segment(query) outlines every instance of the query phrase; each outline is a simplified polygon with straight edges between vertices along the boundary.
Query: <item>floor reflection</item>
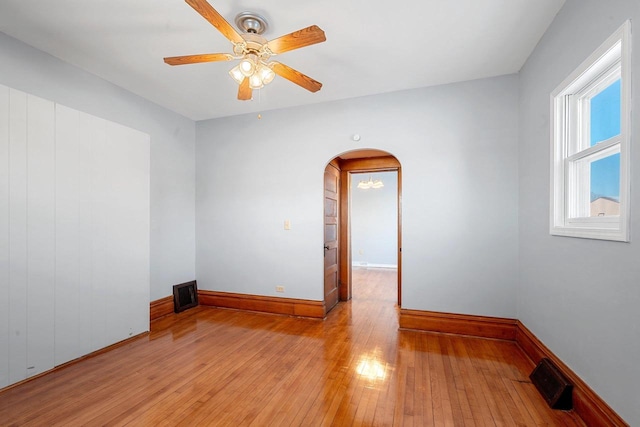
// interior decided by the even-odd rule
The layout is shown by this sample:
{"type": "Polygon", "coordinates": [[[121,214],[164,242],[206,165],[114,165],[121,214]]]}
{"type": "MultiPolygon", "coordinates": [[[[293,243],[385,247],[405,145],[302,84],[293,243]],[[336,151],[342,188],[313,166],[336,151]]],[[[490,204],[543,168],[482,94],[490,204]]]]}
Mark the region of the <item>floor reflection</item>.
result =
{"type": "Polygon", "coordinates": [[[365,354],[360,356],[356,369],[357,374],[364,378],[373,382],[378,381],[384,381],[386,377],[386,364],[382,363],[381,359],[374,355],[365,354]]]}

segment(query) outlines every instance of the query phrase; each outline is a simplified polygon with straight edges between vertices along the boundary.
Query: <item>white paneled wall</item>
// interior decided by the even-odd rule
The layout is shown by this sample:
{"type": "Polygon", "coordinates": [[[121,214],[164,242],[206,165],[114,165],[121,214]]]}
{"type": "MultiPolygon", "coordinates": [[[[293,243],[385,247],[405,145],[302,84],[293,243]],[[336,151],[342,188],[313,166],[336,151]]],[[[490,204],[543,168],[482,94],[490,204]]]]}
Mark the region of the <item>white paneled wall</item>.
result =
{"type": "Polygon", "coordinates": [[[9,381],[9,301],[8,287],[9,279],[9,256],[10,252],[9,241],[9,147],[9,88],[0,85],[0,387],[7,385],[9,381]]]}
{"type": "Polygon", "coordinates": [[[149,136],[134,130],[0,85],[0,387],[14,383],[101,348],[148,330],[149,306],[149,136]]]}

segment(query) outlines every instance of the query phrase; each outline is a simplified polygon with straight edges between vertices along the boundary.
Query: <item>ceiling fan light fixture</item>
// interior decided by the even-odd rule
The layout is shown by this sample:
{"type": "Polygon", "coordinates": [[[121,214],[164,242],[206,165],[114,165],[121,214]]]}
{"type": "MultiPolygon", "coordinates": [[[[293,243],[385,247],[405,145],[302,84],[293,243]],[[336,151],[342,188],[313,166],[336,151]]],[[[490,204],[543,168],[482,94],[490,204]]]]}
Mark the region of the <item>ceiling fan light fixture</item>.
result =
{"type": "Polygon", "coordinates": [[[240,68],[240,65],[236,65],[236,66],[232,68],[229,72],[229,75],[239,84],[241,84],[245,77],[240,68]]]}
{"type": "Polygon", "coordinates": [[[253,90],[259,89],[272,81],[275,77],[275,72],[270,68],[268,64],[261,61],[257,61],[255,55],[251,54],[247,54],[239,63],[229,71],[230,76],[240,85],[247,77],[249,80],[249,87],[253,90]]]}
{"type": "Polygon", "coordinates": [[[251,89],[258,89],[263,88],[264,84],[259,74],[255,73],[249,77],[249,85],[251,89]]]}
{"type": "Polygon", "coordinates": [[[269,64],[261,63],[260,63],[258,67],[257,73],[258,73],[264,85],[269,84],[275,78],[275,74],[273,70],[267,65],[269,64]]]}
{"type": "Polygon", "coordinates": [[[253,54],[246,54],[244,58],[239,63],[240,70],[244,76],[249,77],[254,74],[256,70],[257,60],[257,56],[253,54]]]}

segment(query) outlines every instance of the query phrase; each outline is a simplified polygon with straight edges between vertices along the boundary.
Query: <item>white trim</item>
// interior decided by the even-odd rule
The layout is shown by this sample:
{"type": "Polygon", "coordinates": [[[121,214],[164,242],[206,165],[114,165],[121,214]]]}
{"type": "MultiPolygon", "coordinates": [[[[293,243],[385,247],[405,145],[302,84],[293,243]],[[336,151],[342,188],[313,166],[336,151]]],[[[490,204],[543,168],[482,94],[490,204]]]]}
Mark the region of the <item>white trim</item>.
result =
{"type": "MultiPolygon", "coordinates": [[[[604,152],[611,147],[618,145],[621,141],[620,134],[608,139],[588,148],[567,157],[566,160],[571,162],[576,161],[592,156],[597,157],[596,153],[604,152]]],[[[603,158],[608,155],[602,155],[598,158],[603,158]]]]}
{"type": "Polygon", "coordinates": [[[395,264],[381,264],[362,262],[353,262],[351,267],[368,268],[380,268],[397,269],[399,265],[395,264]]]}
{"type": "Polygon", "coordinates": [[[630,238],[629,225],[630,214],[629,162],[631,119],[631,22],[627,21],[577,68],[551,93],[550,100],[551,117],[550,184],[550,234],[555,235],[629,242],[630,238]],[[587,174],[591,162],[615,153],[620,151],[620,215],[604,217],[591,217],[585,210],[589,200],[587,174]],[[620,134],[592,146],[584,146],[590,140],[589,135],[590,130],[580,118],[589,113],[589,99],[619,78],[621,82],[621,113],[620,134]]]}

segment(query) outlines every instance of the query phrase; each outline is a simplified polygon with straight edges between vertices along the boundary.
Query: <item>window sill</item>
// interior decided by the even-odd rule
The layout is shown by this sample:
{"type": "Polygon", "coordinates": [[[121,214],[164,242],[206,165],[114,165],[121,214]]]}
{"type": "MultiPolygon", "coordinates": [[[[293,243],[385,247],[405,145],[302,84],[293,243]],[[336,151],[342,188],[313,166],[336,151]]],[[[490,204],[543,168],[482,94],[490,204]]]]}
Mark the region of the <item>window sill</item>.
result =
{"type": "Polygon", "coordinates": [[[558,236],[579,238],[603,240],[626,242],[630,241],[628,233],[617,228],[613,229],[599,228],[587,228],[584,224],[580,227],[551,227],[550,234],[554,236],[558,236]]]}

